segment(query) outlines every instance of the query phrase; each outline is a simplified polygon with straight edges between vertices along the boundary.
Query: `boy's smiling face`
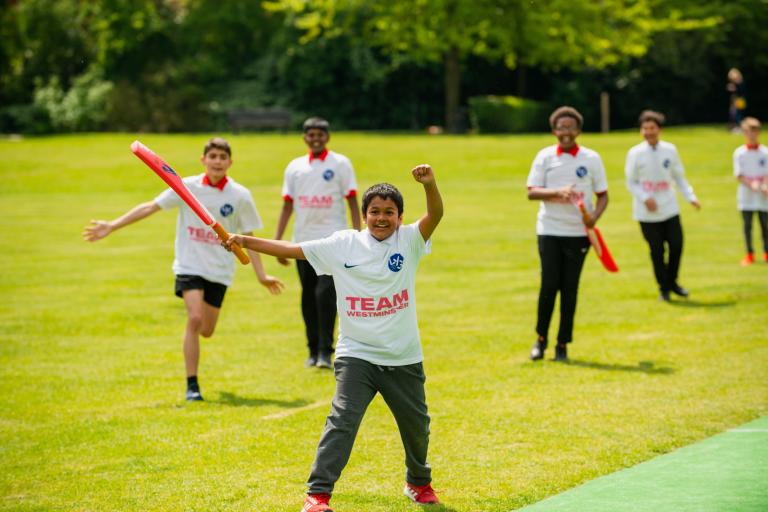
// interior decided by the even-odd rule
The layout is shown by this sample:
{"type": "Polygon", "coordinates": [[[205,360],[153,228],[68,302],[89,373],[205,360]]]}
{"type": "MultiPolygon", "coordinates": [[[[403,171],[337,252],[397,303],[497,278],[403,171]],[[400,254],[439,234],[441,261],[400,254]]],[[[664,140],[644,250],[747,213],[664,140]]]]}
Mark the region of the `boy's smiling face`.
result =
{"type": "Polygon", "coordinates": [[[215,184],[216,183],[226,176],[228,170],[232,164],[232,160],[229,154],[222,149],[217,148],[213,148],[201,157],[201,161],[205,168],[206,174],[211,183],[215,184]]]}
{"type": "Polygon", "coordinates": [[[554,128],[552,132],[556,137],[561,148],[565,150],[571,149],[576,143],[576,138],[580,135],[581,131],[578,125],[578,121],[574,118],[569,116],[562,116],[556,120],[554,128]]]}
{"type": "Polygon", "coordinates": [[[378,196],[376,196],[371,199],[365,214],[365,221],[369,231],[373,237],[380,241],[387,239],[390,236],[398,229],[402,222],[402,214],[398,212],[397,204],[390,198],[384,199],[378,196]]]}
{"type": "Polygon", "coordinates": [[[651,146],[655,146],[659,140],[661,129],[657,123],[653,121],[644,121],[641,125],[641,134],[644,138],[651,146]]]}
{"type": "Polygon", "coordinates": [[[322,129],[316,128],[309,128],[304,134],[304,141],[314,155],[318,155],[323,152],[330,138],[329,133],[322,129]]]}

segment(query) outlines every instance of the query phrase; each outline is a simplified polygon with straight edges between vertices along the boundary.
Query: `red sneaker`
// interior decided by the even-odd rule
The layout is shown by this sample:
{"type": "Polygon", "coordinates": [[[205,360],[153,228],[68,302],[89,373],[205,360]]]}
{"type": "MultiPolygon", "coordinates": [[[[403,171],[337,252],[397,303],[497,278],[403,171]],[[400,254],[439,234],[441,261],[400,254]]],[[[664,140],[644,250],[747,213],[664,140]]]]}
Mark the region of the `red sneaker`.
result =
{"type": "Polygon", "coordinates": [[[333,512],[329,505],[329,501],[331,497],[329,494],[308,494],[305,499],[302,512],[333,512]]]}
{"type": "Polygon", "coordinates": [[[768,262],[768,252],[764,252],[763,259],[766,262],[768,262]]]}
{"type": "Polygon", "coordinates": [[[754,257],[752,253],[747,253],[741,261],[741,266],[748,266],[754,263],[754,257]]]}
{"type": "Polygon", "coordinates": [[[440,503],[436,495],[430,484],[422,486],[418,486],[408,483],[406,483],[404,490],[404,494],[409,498],[416,503],[424,505],[431,505],[440,503]]]}

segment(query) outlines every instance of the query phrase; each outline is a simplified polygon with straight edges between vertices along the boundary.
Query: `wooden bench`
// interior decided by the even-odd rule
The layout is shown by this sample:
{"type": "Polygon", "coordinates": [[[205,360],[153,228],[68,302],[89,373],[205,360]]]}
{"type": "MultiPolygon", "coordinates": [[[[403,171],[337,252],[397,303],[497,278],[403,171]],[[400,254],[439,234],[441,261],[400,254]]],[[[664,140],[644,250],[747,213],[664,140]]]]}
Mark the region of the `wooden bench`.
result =
{"type": "Polygon", "coordinates": [[[233,132],[236,133],[243,129],[276,129],[285,130],[291,127],[291,112],[285,109],[279,108],[266,108],[262,109],[237,110],[228,112],[227,117],[230,126],[233,132]]]}

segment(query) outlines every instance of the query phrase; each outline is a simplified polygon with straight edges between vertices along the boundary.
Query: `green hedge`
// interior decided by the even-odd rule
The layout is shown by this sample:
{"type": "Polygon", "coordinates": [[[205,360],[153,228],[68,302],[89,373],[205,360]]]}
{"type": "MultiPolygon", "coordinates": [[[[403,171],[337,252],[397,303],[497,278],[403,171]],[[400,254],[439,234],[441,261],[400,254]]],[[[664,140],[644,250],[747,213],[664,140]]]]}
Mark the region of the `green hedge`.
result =
{"type": "Polygon", "coordinates": [[[549,109],[546,104],[532,100],[511,96],[478,96],[469,99],[470,119],[474,130],[479,133],[488,133],[531,132],[548,131],[548,119],[549,109]]]}

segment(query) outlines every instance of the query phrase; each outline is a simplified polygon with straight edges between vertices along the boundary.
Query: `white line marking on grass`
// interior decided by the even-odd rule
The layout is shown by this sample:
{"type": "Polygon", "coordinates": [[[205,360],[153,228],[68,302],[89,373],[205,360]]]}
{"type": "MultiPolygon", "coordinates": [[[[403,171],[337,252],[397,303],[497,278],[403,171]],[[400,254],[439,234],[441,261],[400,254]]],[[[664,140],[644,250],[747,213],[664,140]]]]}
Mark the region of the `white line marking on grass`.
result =
{"type": "Polygon", "coordinates": [[[728,430],[728,432],[741,433],[768,433],[768,429],[754,429],[742,428],[738,428],[736,429],[732,429],[728,430]]]}
{"type": "Polygon", "coordinates": [[[301,407],[284,411],[283,411],[268,415],[262,417],[263,420],[271,420],[280,419],[302,412],[309,410],[315,409],[329,403],[326,401],[320,401],[301,407]]]}

